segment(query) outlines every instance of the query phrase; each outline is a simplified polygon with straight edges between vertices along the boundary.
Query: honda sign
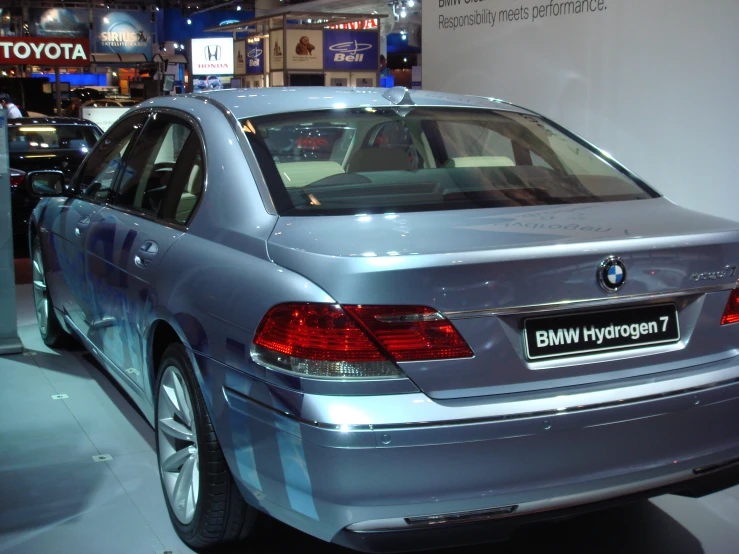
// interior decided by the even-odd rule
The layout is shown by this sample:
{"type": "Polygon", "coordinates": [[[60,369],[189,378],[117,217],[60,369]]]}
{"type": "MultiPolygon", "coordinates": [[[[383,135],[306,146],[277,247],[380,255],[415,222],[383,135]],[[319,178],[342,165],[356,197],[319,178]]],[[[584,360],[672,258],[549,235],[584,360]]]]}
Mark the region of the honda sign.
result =
{"type": "Polygon", "coordinates": [[[231,75],[235,74],[234,60],[234,47],[232,38],[208,38],[204,39],[192,39],[191,46],[191,68],[193,75],[231,75]]]}

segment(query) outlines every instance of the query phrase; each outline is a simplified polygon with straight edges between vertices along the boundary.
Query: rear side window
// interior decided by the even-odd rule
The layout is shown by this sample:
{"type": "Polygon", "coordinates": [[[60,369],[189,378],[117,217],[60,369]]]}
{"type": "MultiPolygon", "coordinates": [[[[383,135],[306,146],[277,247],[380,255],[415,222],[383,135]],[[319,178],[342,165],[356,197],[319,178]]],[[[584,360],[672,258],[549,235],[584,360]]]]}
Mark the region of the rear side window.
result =
{"type": "Polygon", "coordinates": [[[202,194],[205,176],[202,150],[197,134],[188,122],[177,117],[164,114],[154,114],[141,133],[127,158],[127,162],[120,170],[120,177],[112,204],[148,216],[183,225],[187,223],[202,194]]]}
{"type": "Polygon", "coordinates": [[[366,108],[295,113],[242,120],[242,127],[253,147],[280,213],[295,215],[430,210],[580,203],[645,199],[657,196],[654,192],[608,160],[606,156],[537,117],[505,111],[453,108],[403,107],[382,109],[366,108]]]}

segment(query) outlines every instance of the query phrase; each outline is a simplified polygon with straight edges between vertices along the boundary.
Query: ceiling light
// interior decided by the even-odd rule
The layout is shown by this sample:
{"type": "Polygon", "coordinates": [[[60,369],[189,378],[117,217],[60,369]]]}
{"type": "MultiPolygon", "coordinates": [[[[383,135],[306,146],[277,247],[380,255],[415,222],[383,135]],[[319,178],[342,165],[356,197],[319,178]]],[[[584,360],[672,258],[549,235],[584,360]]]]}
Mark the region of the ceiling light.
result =
{"type": "Polygon", "coordinates": [[[237,5],[236,9],[237,11],[241,11],[241,9],[242,9],[240,5],[237,5]]]}
{"type": "Polygon", "coordinates": [[[412,8],[415,4],[414,0],[408,0],[407,5],[407,6],[412,8]]]}
{"type": "Polygon", "coordinates": [[[405,8],[406,7],[402,7],[400,12],[400,16],[401,18],[405,18],[407,16],[407,12],[405,8]]]}
{"type": "Polygon", "coordinates": [[[191,19],[188,18],[187,20],[187,24],[190,25],[192,23],[191,19]]]}

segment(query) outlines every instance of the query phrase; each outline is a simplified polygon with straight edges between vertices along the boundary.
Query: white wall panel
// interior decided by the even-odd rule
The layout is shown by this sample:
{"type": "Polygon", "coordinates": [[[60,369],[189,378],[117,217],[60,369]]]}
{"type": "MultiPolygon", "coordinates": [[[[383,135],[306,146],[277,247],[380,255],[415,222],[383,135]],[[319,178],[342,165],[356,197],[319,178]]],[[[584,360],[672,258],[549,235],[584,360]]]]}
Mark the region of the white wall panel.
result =
{"type": "Polygon", "coordinates": [[[605,149],[676,203],[716,215],[739,220],[739,104],[739,0],[592,0],[586,3],[597,11],[534,18],[534,10],[560,11],[572,2],[538,3],[532,0],[426,0],[423,4],[423,84],[425,89],[499,97],[539,111],[605,149]],[[518,8],[527,19],[501,21],[501,12],[518,8]],[[439,18],[466,17],[464,27],[444,28],[455,20],[439,18]]]}

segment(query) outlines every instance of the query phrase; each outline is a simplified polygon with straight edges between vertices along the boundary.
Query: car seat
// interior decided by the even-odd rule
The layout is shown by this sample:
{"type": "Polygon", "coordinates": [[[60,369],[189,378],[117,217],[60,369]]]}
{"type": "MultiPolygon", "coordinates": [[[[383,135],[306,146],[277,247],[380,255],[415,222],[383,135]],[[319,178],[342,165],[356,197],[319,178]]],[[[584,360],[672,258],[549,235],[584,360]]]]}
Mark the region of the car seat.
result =
{"type": "Polygon", "coordinates": [[[179,223],[185,224],[195,207],[199,198],[202,194],[203,178],[202,165],[196,162],[191,169],[187,184],[182,193],[176,209],[175,220],[179,223]]]}

